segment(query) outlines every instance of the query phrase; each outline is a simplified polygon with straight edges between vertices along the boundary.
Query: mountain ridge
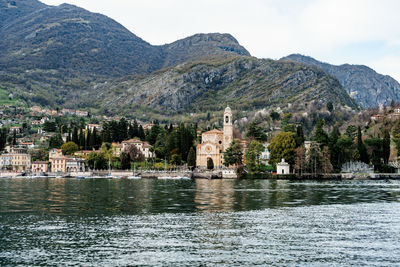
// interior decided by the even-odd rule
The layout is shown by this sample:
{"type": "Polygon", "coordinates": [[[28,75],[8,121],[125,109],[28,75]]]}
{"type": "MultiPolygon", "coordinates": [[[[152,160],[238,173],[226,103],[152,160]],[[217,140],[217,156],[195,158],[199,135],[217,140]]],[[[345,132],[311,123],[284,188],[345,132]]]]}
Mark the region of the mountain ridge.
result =
{"type": "Polygon", "coordinates": [[[337,78],[341,84],[346,90],[350,96],[354,98],[363,108],[370,108],[379,106],[390,105],[392,101],[399,102],[400,100],[400,84],[395,79],[388,75],[383,75],[378,73],[370,67],[363,65],[354,65],[350,64],[334,65],[319,61],[311,57],[298,54],[292,54],[282,58],[279,60],[290,61],[315,66],[321,68],[329,74],[337,78]]]}

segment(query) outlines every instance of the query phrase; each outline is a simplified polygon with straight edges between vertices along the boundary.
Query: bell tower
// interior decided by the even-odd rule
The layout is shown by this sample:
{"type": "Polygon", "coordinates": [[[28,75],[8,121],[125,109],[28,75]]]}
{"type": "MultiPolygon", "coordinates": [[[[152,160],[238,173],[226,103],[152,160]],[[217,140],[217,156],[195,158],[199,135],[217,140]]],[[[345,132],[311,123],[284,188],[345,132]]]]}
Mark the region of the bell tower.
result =
{"type": "Polygon", "coordinates": [[[224,131],[223,138],[223,151],[225,151],[230,145],[233,140],[233,133],[232,116],[232,112],[230,108],[231,107],[226,107],[225,111],[224,112],[224,120],[223,133],[224,131]]]}

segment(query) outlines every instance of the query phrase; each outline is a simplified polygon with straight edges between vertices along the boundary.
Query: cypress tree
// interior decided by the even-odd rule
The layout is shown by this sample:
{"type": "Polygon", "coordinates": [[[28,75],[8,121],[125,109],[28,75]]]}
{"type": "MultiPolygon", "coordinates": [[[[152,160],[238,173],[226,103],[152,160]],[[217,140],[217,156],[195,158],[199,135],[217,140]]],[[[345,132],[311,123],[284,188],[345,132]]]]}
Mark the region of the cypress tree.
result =
{"type": "Polygon", "coordinates": [[[97,144],[96,145],[97,139],[97,131],[95,127],[93,130],[93,131],[90,136],[89,143],[89,147],[90,149],[97,148],[96,146],[97,144]]]}
{"type": "Polygon", "coordinates": [[[368,164],[369,162],[369,158],[366,147],[362,140],[362,137],[361,128],[362,127],[358,126],[357,139],[357,148],[360,156],[360,160],[363,162],[368,164]]]}
{"type": "Polygon", "coordinates": [[[80,149],[84,149],[85,147],[85,135],[83,129],[80,130],[79,139],[79,143],[80,149]]]}
{"type": "Polygon", "coordinates": [[[72,140],[70,140],[77,144],[79,144],[79,140],[78,131],[77,127],[74,127],[72,136],[72,140]]]}
{"type": "Polygon", "coordinates": [[[90,142],[91,136],[91,132],[88,128],[87,133],[85,140],[85,150],[90,149],[91,149],[89,142],[90,142]]]}
{"type": "Polygon", "coordinates": [[[128,136],[130,139],[134,137],[135,135],[133,126],[130,124],[129,123],[128,132],[128,136]]]}
{"type": "Polygon", "coordinates": [[[139,134],[139,128],[138,124],[136,120],[134,120],[133,127],[133,134],[132,138],[135,137],[140,137],[139,134]]]}
{"type": "Polygon", "coordinates": [[[146,137],[144,130],[141,124],[139,127],[138,134],[138,138],[139,136],[140,140],[144,141],[146,137]]]}
{"type": "Polygon", "coordinates": [[[71,136],[71,128],[68,128],[68,133],[66,141],[69,142],[70,142],[72,137],[71,136]]]}
{"type": "Polygon", "coordinates": [[[15,146],[16,146],[16,142],[17,144],[16,139],[16,130],[13,130],[13,134],[12,145],[15,146]]]}
{"type": "Polygon", "coordinates": [[[195,167],[196,165],[196,160],[195,156],[196,157],[193,147],[191,147],[187,158],[187,163],[189,167],[195,167]]]}
{"type": "Polygon", "coordinates": [[[296,143],[296,147],[302,146],[304,143],[305,138],[304,137],[303,127],[300,124],[298,127],[297,125],[296,132],[296,138],[295,136],[296,143]]]}
{"type": "Polygon", "coordinates": [[[383,144],[383,156],[384,164],[388,164],[389,159],[390,155],[390,134],[388,130],[389,129],[385,129],[384,131],[383,144]]]}

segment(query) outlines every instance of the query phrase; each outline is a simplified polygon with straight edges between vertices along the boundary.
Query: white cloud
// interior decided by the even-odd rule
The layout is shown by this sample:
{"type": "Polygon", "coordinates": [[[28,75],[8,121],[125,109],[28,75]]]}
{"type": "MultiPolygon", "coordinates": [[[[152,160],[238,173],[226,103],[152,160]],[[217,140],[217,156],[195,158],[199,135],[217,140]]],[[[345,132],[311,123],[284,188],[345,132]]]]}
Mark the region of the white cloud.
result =
{"type": "MultiPolygon", "coordinates": [[[[169,43],[199,32],[225,32],[230,33],[255,56],[260,57],[279,58],[291,53],[300,53],[312,56],[323,61],[329,61],[336,64],[349,63],[367,64],[371,62],[381,62],[374,65],[400,80],[398,65],[391,63],[386,65],[382,62],[388,62],[389,55],[399,57],[400,53],[393,52],[393,47],[399,47],[400,41],[400,17],[397,13],[400,9],[400,1],[394,0],[246,0],[146,0],[65,0],[66,2],[80,6],[94,12],[103,13],[116,20],[140,37],[153,44],[160,44],[169,43]],[[349,45],[362,46],[371,42],[378,42],[387,46],[388,52],[380,50],[378,55],[374,49],[366,50],[365,55],[365,61],[361,60],[362,55],[353,56],[351,51],[345,50],[349,45]]],[[[57,5],[65,1],[56,0],[43,0],[48,4],[57,5]]]]}

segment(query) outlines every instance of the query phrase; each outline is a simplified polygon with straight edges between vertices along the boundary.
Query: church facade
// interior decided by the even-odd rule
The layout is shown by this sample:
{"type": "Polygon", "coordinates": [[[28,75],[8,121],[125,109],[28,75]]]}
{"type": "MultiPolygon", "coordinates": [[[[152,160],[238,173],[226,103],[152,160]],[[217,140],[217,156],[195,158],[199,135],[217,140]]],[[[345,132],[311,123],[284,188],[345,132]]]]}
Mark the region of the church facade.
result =
{"type": "Polygon", "coordinates": [[[223,158],[223,154],[230,145],[233,140],[233,134],[232,113],[231,108],[227,107],[224,113],[224,123],[222,131],[216,129],[206,132],[202,133],[202,143],[197,145],[196,152],[196,166],[202,168],[207,168],[207,161],[210,157],[213,162],[215,169],[223,166],[224,159],[223,158]]]}

